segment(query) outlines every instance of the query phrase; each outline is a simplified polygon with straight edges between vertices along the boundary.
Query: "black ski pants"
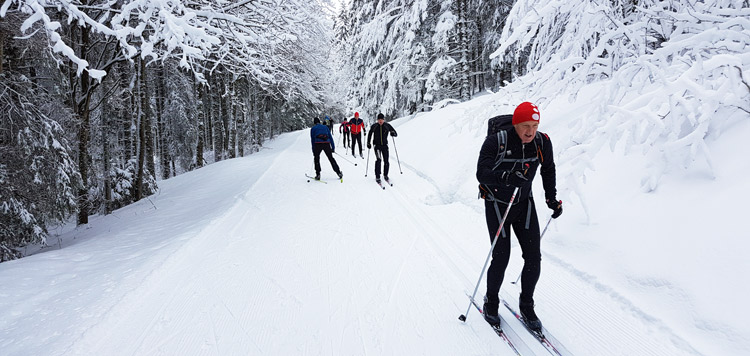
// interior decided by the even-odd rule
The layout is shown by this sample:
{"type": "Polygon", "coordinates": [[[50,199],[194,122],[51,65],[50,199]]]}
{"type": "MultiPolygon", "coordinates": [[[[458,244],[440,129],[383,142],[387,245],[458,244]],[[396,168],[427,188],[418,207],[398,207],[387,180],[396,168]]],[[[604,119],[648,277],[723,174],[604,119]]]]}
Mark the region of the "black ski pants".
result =
{"type": "Polygon", "coordinates": [[[361,139],[362,133],[351,133],[352,138],[351,139],[351,144],[352,154],[354,157],[355,153],[355,143],[358,143],[360,156],[362,156],[363,149],[362,148],[362,143],[361,139]]]}
{"type": "Polygon", "coordinates": [[[322,150],[326,155],[335,173],[339,174],[340,170],[338,165],[334,158],[333,158],[331,146],[327,141],[323,143],[316,143],[313,147],[314,163],[316,175],[319,175],[321,170],[320,159],[320,154],[322,150]]]}
{"type": "Polygon", "coordinates": [[[352,135],[348,132],[343,132],[343,142],[344,148],[345,148],[349,147],[350,143],[350,135],[352,135]]]}
{"type": "MultiPolygon", "coordinates": [[[[541,272],[540,230],[537,215],[533,198],[529,197],[528,199],[512,206],[492,254],[492,259],[487,274],[487,297],[491,300],[497,300],[500,288],[504,278],[504,274],[509,262],[511,248],[510,233],[511,225],[517,238],[522,251],[524,262],[521,279],[522,287],[520,302],[533,304],[533,294],[541,272]]],[[[499,225],[508,204],[485,200],[485,213],[491,244],[498,230],[499,225]]]]}
{"type": "Polygon", "coordinates": [[[375,174],[376,178],[380,178],[381,172],[381,160],[383,163],[383,173],[385,177],[388,177],[389,169],[389,154],[388,145],[375,145],[374,148],[376,157],[375,166],[375,174]]]}

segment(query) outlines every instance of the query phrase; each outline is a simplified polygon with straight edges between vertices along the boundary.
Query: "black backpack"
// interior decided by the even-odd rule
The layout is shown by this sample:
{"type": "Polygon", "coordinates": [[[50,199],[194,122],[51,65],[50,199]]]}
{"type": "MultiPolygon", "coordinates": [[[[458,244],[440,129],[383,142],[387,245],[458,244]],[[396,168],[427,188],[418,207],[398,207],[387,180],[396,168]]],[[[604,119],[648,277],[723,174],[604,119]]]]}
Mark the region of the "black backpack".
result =
{"type": "MultiPolygon", "coordinates": [[[[513,114],[506,114],[493,117],[488,120],[488,129],[487,136],[496,135],[498,140],[498,149],[495,160],[495,165],[493,166],[493,170],[497,169],[502,162],[505,156],[508,130],[513,127],[512,122],[513,114]]],[[[479,183],[479,198],[493,200],[494,198],[489,188],[479,183]]],[[[543,148],[543,140],[540,132],[538,130],[535,137],[536,144],[538,148],[543,148]]]]}
{"type": "Polygon", "coordinates": [[[496,155],[495,163],[493,170],[497,168],[503,160],[505,155],[505,148],[507,141],[507,130],[513,127],[512,122],[513,114],[506,114],[493,117],[488,120],[488,127],[487,136],[496,135],[498,140],[498,151],[496,155]]]}
{"type": "Polygon", "coordinates": [[[493,117],[488,120],[488,129],[487,136],[493,135],[502,130],[506,130],[512,128],[512,120],[513,114],[507,114],[505,115],[501,115],[493,117]]]}
{"type": "MultiPolygon", "coordinates": [[[[507,141],[507,130],[513,127],[512,120],[513,114],[506,114],[504,115],[500,115],[493,117],[488,120],[488,127],[487,136],[497,135],[498,141],[498,150],[495,161],[496,162],[493,170],[497,168],[504,158],[505,154],[505,148],[507,141]]],[[[535,138],[536,143],[538,147],[543,148],[542,132],[537,131],[535,138]]]]}

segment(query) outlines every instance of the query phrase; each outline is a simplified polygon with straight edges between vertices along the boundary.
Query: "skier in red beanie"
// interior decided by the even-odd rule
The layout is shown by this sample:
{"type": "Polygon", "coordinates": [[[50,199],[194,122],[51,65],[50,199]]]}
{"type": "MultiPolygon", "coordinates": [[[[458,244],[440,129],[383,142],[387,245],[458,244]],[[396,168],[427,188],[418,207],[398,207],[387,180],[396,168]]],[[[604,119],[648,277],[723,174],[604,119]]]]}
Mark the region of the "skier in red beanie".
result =
{"type": "Polygon", "coordinates": [[[541,273],[540,230],[534,200],[531,194],[532,181],[539,167],[548,208],[553,210],[552,218],[558,218],[562,212],[562,202],[556,199],[556,175],[551,141],[547,135],[537,131],[540,120],[540,112],[536,105],[529,102],[524,102],[516,107],[512,117],[512,127],[500,130],[495,134],[486,137],[480,151],[476,174],[485,203],[485,215],[491,242],[497,237],[497,242],[492,253],[492,261],[487,272],[487,291],[485,296],[484,313],[485,318],[490,324],[499,325],[500,320],[498,316],[499,292],[509,260],[511,247],[510,232],[511,226],[521,248],[524,261],[521,280],[522,289],[519,300],[519,309],[524,320],[531,329],[541,331],[543,325],[534,311],[534,292],[541,273]],[[501,229],[500,225],[511,198],[516,188],[518,191],[501,229]]]}
{"type": "Polygon", "coordinates": [[[362,134],[366,134],[365,126],[363,120],[359,118],[359,113],[355,111],[354,117],[350,121],[351,139],[351,143],[352,155],[356,157],[355,150],[355,144],[358,144],[360,157],[364,159],[363,153],[362,142],[362,134]]]}

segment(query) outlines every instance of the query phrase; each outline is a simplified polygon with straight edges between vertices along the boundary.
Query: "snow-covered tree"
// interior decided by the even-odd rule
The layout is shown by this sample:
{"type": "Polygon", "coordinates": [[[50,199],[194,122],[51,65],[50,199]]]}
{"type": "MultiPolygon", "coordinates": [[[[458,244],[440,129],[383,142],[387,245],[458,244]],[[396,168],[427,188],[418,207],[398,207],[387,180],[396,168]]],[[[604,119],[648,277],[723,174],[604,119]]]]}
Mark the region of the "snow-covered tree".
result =
{"type": "Polygon", "coordinates": [[[578,135],[559,147],[563,158],[573,162],[561,171],[563,178],[575,183],[589,163],[588,157],[607,145],[612,149],[621,142],[630,150],[644,153],[653,167],[642,181],[644,190],[655,190],[661,177],[665,171],[704,167],[709,175],[715,169],[705,141],[716,138],[734,122],[724,118],[750,116],[750,7],[747,1],[710,0],[636,1],[585,0],[576,2],[552,1],[543,4],[533,1],[518,1],[511,11],[502,36],[502,43],[493,56],[507,58],[507,54],[527,65],[515,74],[524,75],[514,83],[514,90],[528,93],[528,98],[542,105],[563,93],[573,99],[579,87],[601,82],[599,104],[593,112],[580,113],[578,135]]]}
{"type": "Polygon", "coordinates": [[[446,99],[469,99],[473,94],[487,86],[484,74],[490,71],[488,56],[488,48],[483,45],[485,33],[492,33],[492,24],[485,18],[479,16],[502,4],[477,0],[462,0],[370,1],[360,0],[351,2],[339,16],[341,22],[346,24],[347,31],[338,30],[340,42],[352,53],[345,67],[351,74],[354,85],[349,95],[351,106],[360,106],[371,112],[383,111],[391,115],[411,113],[431,108],[433,103],[446,99]]]}
{"type": "MultiPolygon", "coordinates": [[[[116,1],[90,0],[74,2],[54,0],[3,0],[0,6],[0,72],[23,66],[24,71],[14,71],[13,80],[26,78],[38,95],[70,109],[55,112],[70,114],[61,127],[77,151],[73,153],[83,184],[71,185],[77,194],[78,223],[87,223],[89,214],[99,212],[106,213],[156,191],[156,174],[164,178],[200,166],[207,162],[243,154],[246,146],[255,151],[266,139],[286,130],[303,127],[301,115],[315,112],[332,101],[323,79],[331,76],[326,62],[331,35],[321,3],[298,0],[217,1],[141,0],[116,1]],[[24,64],[11,42],[27,42],[25,52],[29,58],[48,58],[40,65],[24,64]]],[[[38,115],[31,115],[41,122],[46,122],[38,115]]],[[[6,170],[8,178],[15,172],[6,170]]]]}
{"type": "Polygon", "coordinates": [[[13,77],[12,73],[2,73],[0,77],[0,161],[0,262],[21,257],[20,247],[30,244],[46,244],[47,225],[63,222],[76,207],[75,188],[80,186],[80,177],[77,172],[75,163],[70,155],[71,149],[66,139],[62,128],[54,118],[71,114],[42,92],[34,90],[26,77],[13,77]]]}
{"type": "Polygon", "coordinates": [[[350,96],[362,100],[357,105],[373,116],[379,112],[383,112],[390,116],[403,113],[406,109],[415,107],[423,97],[424,78],[419,77],[428,63],[425,59],[425,44],[417,39],[425,38],[424,25],[431,0],[394,0],[392,1],[353,1],[350,5],[349,9],[353,32],[345,46],[351,54],[348,68],[353,74],[351,82],[353,86],[350,96]]]}

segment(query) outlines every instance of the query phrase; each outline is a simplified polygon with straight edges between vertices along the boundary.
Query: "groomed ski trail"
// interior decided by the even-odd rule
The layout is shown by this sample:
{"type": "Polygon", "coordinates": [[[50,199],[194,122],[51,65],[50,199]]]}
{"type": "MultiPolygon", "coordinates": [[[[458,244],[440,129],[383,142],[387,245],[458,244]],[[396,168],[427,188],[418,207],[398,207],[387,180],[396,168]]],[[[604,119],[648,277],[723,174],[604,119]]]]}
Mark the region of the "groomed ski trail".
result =
{"type": "MultiPolygon", "coordinates": [[[[421,234],[433,228],[421,226],[390,191],[373,190],[363,170],[338,160],[347,180],[342,184],[310,184],[300,179],[300,170],[310,166],[312,156],[305,131],[287,148],[274,147],[278,155],[246,191],[238,193],[235,204],[194,236],[106,313],[101,321],[85,332],[69,349],[71,354],[145,355],[160,354],[197,354],[220,355],[259,354],[463,354],[504,354],[504,346],[486,325],[464,326],[456,321],[455,299],[461,299],[461,280],[443,270],[444,256],[436,255],[421,234]],[[278,204],[257,205],[271,200],[278,204]]],[[[321,159],[322,176],[334,175],[326,158],[321,159]]]]}
{"type": "MultiPolygon", "coordinates": [[[[69,347],[69,354],[146,355],[164,354],[241,355],[289,354],[424,355],[513,355],[474,309],[465,324],[456,319],[468,305],[464,292],[473,288],[489,247],[484,218],[475,207],[460,203],[434,204],[435,187],[410,169],[416,162],[401,162],[408,169],[398,176],[398,184],[385,190],[373,189],[373,166],[364,178],[365,164],[357,167],[337,159],[346,179],[343,184],[310,184],[301,179],[301,170],[309,169],[312,158],[308,130],[281,136],[282,144],[273,145],[273,158],[251,184],[239,187],[233,204],[168,256],[115,304],[106,307],[101,321],[90,325],[69,347]]],[[[657,355],[698,354],[658,325],[634,314],[615,298],[545,257],[537,297],[538,313],[547,327],[574,355],[631,354],[657,355]],[[580,320],[607,324],[606,330],[597,332],[580,320]],[[592,294],[582,300],[579,287],[592,294]],[[596,305],[596,309],[585,311],[585,304],[596,305]]],[[[520,264],[520,251],[515,241],[504,288],[508,298],[518,295],[518,287],[510,284],[520,264]]],[[[500,312],[529,347],[537,343],[509,313],[500,312]]],[[[322,177],[335,176],[325,156],[321,157],[322,177]]],[[[231,160],[207,169],[235,170],[231,160]]],[[[401,145],[401,160],[408,160],[409,155],[401,145]]],[[[392,154],[391,175],[397,174],[395,160],[392,154]]],[[[534,354],[544,355],[544,348],[536,348],[534,354]]],[[[221,181],[206,181],[205,184],[227,184],[221,181]]],[[[237,168],[236,175],[251,174],[237,168]]],[[[255,160],[253,155],[239,160],[255,160]]]]}

